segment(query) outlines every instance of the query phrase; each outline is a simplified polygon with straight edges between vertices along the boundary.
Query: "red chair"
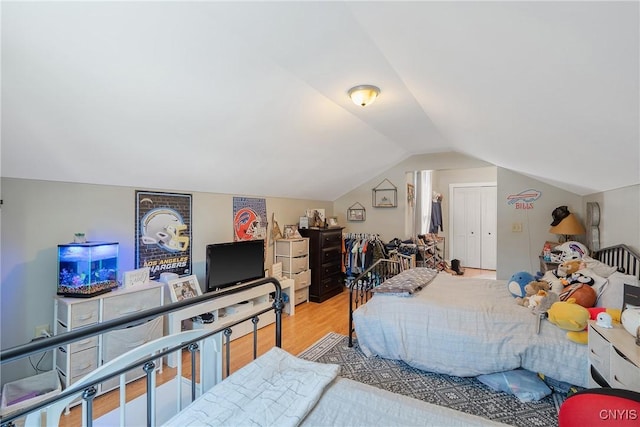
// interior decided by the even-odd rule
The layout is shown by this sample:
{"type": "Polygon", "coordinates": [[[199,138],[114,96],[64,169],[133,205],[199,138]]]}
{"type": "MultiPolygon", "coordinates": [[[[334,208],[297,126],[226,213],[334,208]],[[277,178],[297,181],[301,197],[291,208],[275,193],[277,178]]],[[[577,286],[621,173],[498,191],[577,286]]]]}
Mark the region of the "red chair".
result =
{"type": "Polygon", "coordinates": [[[622,389],[602,388],[600,389],[588,389],[580,391],[567,398],[560,408],[558,422],[559,427],[595,427],[599,426],[620,427],[640,427],[640,393],[622,389]]]}

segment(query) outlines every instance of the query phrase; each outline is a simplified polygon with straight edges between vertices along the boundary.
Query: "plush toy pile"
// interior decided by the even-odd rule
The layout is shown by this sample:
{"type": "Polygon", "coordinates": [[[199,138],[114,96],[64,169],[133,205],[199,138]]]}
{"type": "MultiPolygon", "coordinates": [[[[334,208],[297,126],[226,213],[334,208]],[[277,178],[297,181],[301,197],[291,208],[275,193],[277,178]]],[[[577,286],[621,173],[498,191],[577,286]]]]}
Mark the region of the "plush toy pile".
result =
{"type": "Polygon", "coordinates": [[[597,302],[597,293],[593,288],[595,281],[582,258],[587,252],[586,248],[580,242],[568,242],[556,248],[561,250],[560,263],[556,269],[543,275],[540,271],[536,277],[525,271],[515,273],[508,282],[508,290],[514,297],[517,304],[530,309],[535,314],[545,314],[550,322],[560,328],[568,331],[566,336],[574,342],[586,344],[587,340],[587,334],[586,329],[589,319],[596,319],[599,313],[606,313],[615,321],[620,321],[620,310],[598,308],[594,308],[597,302]]]}

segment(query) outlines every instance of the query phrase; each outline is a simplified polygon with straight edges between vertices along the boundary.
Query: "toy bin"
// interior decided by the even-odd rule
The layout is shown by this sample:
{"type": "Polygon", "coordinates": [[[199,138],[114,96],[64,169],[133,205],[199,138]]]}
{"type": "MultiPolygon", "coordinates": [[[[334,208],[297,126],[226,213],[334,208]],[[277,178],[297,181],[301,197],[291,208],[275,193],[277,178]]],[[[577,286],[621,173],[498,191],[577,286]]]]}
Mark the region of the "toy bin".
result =
{"type": "Polygon", "coordinates": [[[33,376],[7,383],[2,387],[2,397],[0,409],[0,415],[4,416],[10,413],[30,406],[54,396],[61,392],[61,385],[57,371],[52,370],[33,376]]]}
{"type": "Polygon", "coordinates": [[[87,242],[85,243],[74,243],[58,245],[58,277],[57,294],[68,297],[90,297],[110,291],[118,286],[117,276],[118,270],[118,242],[87,242]]]}

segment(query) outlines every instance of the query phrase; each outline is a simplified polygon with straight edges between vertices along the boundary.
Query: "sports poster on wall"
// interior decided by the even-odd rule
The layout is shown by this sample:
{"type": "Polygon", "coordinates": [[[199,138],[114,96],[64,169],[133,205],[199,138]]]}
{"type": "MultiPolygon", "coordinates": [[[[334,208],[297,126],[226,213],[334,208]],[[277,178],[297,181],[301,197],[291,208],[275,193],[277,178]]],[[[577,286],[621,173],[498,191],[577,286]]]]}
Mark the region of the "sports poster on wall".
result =
{"type": "Polygon", "coordinates": [[[192,270],[191,237],[192,232],[191,221],[192,195],[187,194],[141,191],[136,191],[136,205],[135,246],[136,268],[149,267],[149,280],[159,280],[161,273],[167,272],[182,275],[190,275],[192,270]]]}
{"type": "Polygon", "coordinates": [[[264,239],[266,244],[267,232],[266,199],[238,197],[233,197],[233,217],[234,241],[255,240],[264,239]]]}

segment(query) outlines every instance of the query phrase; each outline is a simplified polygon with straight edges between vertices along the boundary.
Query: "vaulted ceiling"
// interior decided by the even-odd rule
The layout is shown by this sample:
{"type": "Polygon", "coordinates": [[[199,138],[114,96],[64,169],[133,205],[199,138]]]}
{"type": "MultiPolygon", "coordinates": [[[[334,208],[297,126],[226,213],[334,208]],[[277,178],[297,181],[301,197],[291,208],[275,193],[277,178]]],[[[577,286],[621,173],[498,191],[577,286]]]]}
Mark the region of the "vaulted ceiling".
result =
{"type": "Polygon", "coordinates": [[[639,80],[639,2],[367,2],[2,2],[2,176],[10,177],[222,193],[333,200],[413,154],[456,151],[511,169],[582,195],[640,183],[639,80]],[[352,104],[345,92],[357,84],[376,84],[382,91],[378,101],[365,109],[352,104]]]}

